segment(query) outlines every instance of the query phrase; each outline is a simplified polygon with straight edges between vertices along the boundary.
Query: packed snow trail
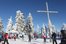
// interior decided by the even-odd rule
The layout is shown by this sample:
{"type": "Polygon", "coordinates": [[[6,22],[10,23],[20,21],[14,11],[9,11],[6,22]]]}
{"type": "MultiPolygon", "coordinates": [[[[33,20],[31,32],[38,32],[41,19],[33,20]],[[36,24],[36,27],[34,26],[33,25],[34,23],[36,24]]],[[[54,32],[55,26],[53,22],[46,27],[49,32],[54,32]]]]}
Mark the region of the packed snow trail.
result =
{"type": "MultiPolygon", "coordinates": [[[[9,44],[52,44],[52,42],[51,42],[47,39],[46,43],[43,42],[43,39],[38,39],[36,40],[34,39],[30,42],[27,41],[27,38],[26,40],[18,39],[16,41],[13,39],[9,39],[9,44]]],[[[60,40],[57,40],[58,44],[60,43],[60,40]]],[[[0,42],[0,44],[1,44],[1,43],[0,42]]]]}

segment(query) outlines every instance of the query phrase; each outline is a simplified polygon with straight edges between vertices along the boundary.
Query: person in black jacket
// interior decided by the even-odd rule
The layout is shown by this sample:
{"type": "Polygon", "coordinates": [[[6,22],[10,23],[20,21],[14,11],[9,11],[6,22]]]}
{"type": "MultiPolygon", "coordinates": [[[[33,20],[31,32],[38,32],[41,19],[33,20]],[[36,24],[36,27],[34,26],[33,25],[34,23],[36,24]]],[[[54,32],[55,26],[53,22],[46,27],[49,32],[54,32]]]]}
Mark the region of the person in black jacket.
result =
{"type": "Polygon", "coordinates": [[[29,42],[31,42],[31,36],[30,32],[28,36],[29,38],[29,42]]]}
{"type": "Polygon", "coordinates": [[[66,30],[61,30],[61,43],[59,44],[66,44],[66,30]]]}
{"type": "Polygon", "coordinates": [[[56,37],[56,33],[54,32],[53,31],[52,36],[53,44],[56,43],[57,44],[56,37]]]}

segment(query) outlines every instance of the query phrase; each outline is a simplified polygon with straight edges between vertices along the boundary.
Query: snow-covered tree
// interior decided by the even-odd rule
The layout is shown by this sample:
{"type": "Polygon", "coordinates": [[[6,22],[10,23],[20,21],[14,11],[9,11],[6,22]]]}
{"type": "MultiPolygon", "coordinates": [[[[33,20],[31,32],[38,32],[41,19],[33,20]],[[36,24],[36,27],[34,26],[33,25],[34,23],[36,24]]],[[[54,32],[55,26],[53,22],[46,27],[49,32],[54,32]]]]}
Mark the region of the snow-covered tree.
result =
{"type": "Polygon", "coordinates": [[[61,28],[62,30],[66,30],[66,24],[64,22],[61,28]]]}
{"type": "Polygon", "coordinates": [[[50,19],[48,19],[48,35],[50,36],[48,36],[50,39],[50,43],[51,41],[51,37],[53,32],[55,32],[54,29],[55,28],[50,19]]]}
{"type": "Polygon", "coordinates": [[[3,25],[1,17],[0,18],[0,32],[4,31],[3,30],[3,25]]]}
{"type": "Polygon", "coordinates": [[[31,13],[29,13],[29,15],[27,19],[27,23],[26,24],[28,25],[29,29],[28,31],[33,33],[34,29],[33,23],[33,19],[31,13]]]}
{"type": "Polygon", "coordinates": [[[52,25],[53,32],[57,32],[57,29],[56,31],[55,25],[52,25]]]}
{"type": "Polygon", "coordinates": [[[8,32],[12,30],[13,28],[13,23],[12,18],[11,16],[8,20],[7,29],[6,27],[6,32],[8,32]]]}
{"type": "Polygon", "coordinates": [[[43,23],[42,29],[42,33],[46,34],[46,29],[44,24],[43,23]]]}
{"type": "Polygon", "coordinates": [[[25,19],[23,13],[19,10],[17,11],[16,12],[16,18],[15,16],[16,20],[16,24],[15,22],[16,28],[16,29],[18,32],[22,32],[24,28],[25,24],[25,19]]]}
{"type": "Polygon", "coordinates": [[[53,25],[50,19],[49,20],[48,26],[49,34],[50,35],[52,35],[52,32],[56,32],[55,26],[53,25]]]}
{"type": "Polygon", "coordinates": [[[52,35],[53,29],[52,30],[53,26],[51,25],[53,25],[50,19],[49,19],[48,23],[49,35],[50,37],[52,35]]]}
{"type": "Polygon", "coordinates": [[[39,25],[37,23],[37,27],[36,31],[38,34],[42,32],[41,31],[39,25]]]}

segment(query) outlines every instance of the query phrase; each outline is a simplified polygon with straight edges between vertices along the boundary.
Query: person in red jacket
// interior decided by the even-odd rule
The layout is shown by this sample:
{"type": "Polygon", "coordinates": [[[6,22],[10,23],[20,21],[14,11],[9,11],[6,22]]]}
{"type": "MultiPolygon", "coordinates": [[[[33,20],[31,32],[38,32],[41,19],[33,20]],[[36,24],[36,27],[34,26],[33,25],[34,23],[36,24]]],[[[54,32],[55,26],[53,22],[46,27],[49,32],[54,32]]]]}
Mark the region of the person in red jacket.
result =
{"type": "Polygon", "coordinates": [[[42,37],[44,40],[45,43],[46,41],[46,36],[43,32],[42,37]]]}
{"type": "Polygon", "coordinates": [[[38,38],[37,33],[35,31],[34,36],[35,40],[38,38]]]}
{"type": "Polygon", "coordinates": [[[8,33],[5,33],[4,36],[4,43],[2,44],[5,44],[5,42],[8,44],[9,44],[8,39],[8,33]]]}

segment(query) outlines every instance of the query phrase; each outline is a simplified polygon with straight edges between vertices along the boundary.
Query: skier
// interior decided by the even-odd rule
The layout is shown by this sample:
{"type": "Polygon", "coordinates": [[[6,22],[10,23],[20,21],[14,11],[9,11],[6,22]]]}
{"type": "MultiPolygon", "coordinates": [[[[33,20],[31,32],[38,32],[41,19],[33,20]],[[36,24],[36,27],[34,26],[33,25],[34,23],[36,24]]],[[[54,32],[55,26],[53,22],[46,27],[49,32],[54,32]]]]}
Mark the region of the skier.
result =
{"type": "Polygon", "coordinates": [[[53,44],[54,44],[54,42],[57,44],[56,37],[56,33],[54,32],[53,31],[52,36],[53,44]]]}

